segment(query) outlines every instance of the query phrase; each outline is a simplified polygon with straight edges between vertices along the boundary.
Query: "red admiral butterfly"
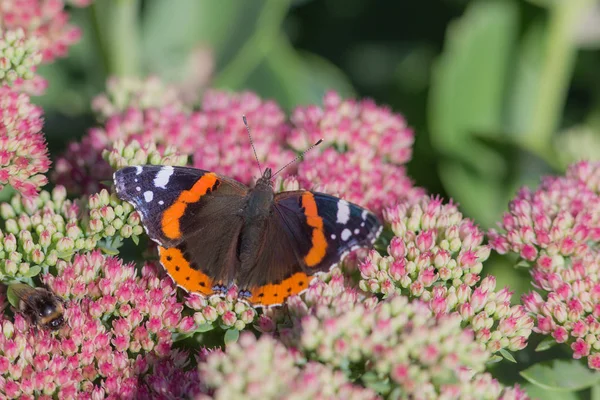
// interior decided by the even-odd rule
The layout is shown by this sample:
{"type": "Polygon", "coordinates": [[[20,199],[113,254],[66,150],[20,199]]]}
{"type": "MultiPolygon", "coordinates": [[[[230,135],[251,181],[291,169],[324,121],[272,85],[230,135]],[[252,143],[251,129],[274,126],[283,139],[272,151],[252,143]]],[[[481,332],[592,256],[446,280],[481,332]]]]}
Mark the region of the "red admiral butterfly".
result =
{"type": "Polygon", "coordinates": [[[126,167],[115,172],[114,181],[118,196],[133,205],[140,215],[148,236],[159,244],[160,261],[177,284],[188,291],[208,295],[224,292],[235,282],[241,295],[256,306],[272,306],[282,304],[288,296],[303,292],[317,273],[327,272],[354,249],[371,246],[381,233],[382,225],[374,214],[359,206],[327,194],[302,190],[274,193],[272,171],[268,167],[252,189],[230,178],[199,169],[182,167],[143,165],[126,167]]]}

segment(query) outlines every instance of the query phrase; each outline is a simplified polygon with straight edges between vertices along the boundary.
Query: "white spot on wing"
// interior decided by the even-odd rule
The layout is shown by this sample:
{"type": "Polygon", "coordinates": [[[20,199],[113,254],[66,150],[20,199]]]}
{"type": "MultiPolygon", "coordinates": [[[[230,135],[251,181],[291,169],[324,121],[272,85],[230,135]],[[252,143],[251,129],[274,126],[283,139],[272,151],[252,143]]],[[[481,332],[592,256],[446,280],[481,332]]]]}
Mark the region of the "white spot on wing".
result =
{"type": "Polygon", "coordinates": [[[361,215],[362,219],[365,220],[367,219],[368,212],[366,211],[368,210],[363,210],[362,214],[361,215]]]}
{"type": "Polygon", "coordinates": [[[136,189],[138,192],[141,191],[141,187],[137,186],[136,189]]]}
{"type": "Polygon", "coordinates": [[[331,237],[330,235],[331,239],[335,240],[337,236],[335,234],[331,234],[331,237]]]}
{"type": "Polygon", "coordinates": [[[154,180],[154,183],[155,187],[159,187],[165,189],[166,189],[166,185],[168,184],[170,177],[173,173],[173,167],[171,166],[166,166],[162,168],[161,168],[157,174],[154,180]]]}
{"type": "Polygon", "coordinates": [[[339,200],[338,204],[337,215],[337,223],[342,224],[346,224],[348,221],[350,217],[350,209],[349,204],[347,201],[343,200],[339,200]]]}
{"type": "Polygon", "coordinates": [[[354,230],[354,234],[357,235],[358,235],[360,231],[358,228],[354,230]]]}
{"type": "Polygon", "coordinates": [[[151,191],[147,191],[143,193],[145,194],[144,195],[145,201],[149,203],[150,202],[153,200],[153,192],[151,191]]]}
{"type": "Polygon", "coordinates": [[[360,226],[363,227],[365,226],[365,224],[363,221],[360,226]]]}
{"type": "Polygon", "coordinates": [[[141,174],[143,170],[142,166],[136,166],[136,175],[140,175],[141,174]]]}
{"type": "Polygon", "coordinates": [[[164,201],[163,200],[159,200],[158,204],[159,202],[159,205],[163,205],[164,203],[164,201]]]}
{"type": "Polygon", "coordinates": [[[350,230],[348,229],[344,229],[341,234],[341,237],[343,241],[347,241],[349,239],[352,234],[350,230]]]}

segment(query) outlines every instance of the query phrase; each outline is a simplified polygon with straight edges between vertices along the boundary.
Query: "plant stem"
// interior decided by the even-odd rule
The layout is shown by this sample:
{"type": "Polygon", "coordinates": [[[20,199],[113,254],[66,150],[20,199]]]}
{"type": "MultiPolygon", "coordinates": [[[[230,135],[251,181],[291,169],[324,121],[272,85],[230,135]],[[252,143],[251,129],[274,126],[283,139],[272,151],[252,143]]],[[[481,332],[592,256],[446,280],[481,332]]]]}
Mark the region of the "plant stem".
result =
{"type": "Polygon", "coordinates": [[[575,42],[575,34],[577,25],[581,20],[582,14],[592,2],[592,0],[553,1],[549,9],[549,18],[544,65],[541,71],[537,101],[532,114],[532,127],[530,133],[526,138],[526,144],[529,149],[547,159],[553,151],[552,142],[552,137],[558,128],[566,98],[566,94],[571,77],[577,53],[577,46],[575,42]]]}
{"type": "Polygon", "coordinates": [[[140,43],[139,14],[140,5],[139,0],[104,0],[100,2],[93,2],[92,11],[95,24],[94,26],[108,76],[114,75],[121,76],[140,75],[140,43]]]}

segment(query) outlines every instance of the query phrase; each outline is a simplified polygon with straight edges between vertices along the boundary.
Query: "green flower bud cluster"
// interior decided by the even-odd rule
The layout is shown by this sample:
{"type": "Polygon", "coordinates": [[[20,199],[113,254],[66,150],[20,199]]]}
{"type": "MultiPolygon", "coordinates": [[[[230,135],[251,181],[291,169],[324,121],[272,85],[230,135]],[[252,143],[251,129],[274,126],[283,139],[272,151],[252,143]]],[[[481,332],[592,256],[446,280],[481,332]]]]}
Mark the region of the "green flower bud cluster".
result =
{"type": "Polygon", "coordinates": [[[144,79],[137,77],[121,77],[113,76],[107,80],[106,88],[106,92],[95,97],[92,102],[92,108],[97,115],[97,119],[102,122],[117,114],[121,114],[131,107],[140,110],[144,110],[152,108],[159,108],[167,105],[173,109],[182,111],[186,108],[176,87],[165,84],[161,79],[155,76],[151,76],[144,79]]]}
{"type": "Polygon", "coordinates": [[[80,251],[90,251],[96,247],[96,238],[86,235],[85,221],[81,219],[80,207],[78,203],[66,199],[66,190],[61,186],[57,186],[52,192],[42,191],[37,198],[25,198],[18,194],[13,197],[10,202],[0,204],[0,216],[3,222],[3,226],[0,230],[0,280],[7,282],[15,280],[20,281],[33,277],[53,266],[60,260],[70,260],[74,253],[80,251]]]}
{"type": "Polygon", "coordinates": [[[114,171],[128,166],[143,165],[147,164],[156,165],[165,165],[182,166],[186,165],[188,156],[180,153],[173,147],[169,146],[160,152],[155,143],[148,143],[141,145],[138,141],[134,140],[125,145],[124,141],[120,140],[114,143],[111,150],[104,150],[103,157],[109,164],[114,171]]]}
{"type": "Polygon", "coordinates": [[[34,72],[35,68],[42,60],[42,55],[39,49],[39,43],[37,38],[32,36],[27,38],[23,29],[18,29],[0,33],[0,84],[11,84],[19,78],[27,80],[33,78],[35,74],[34,72]]]}

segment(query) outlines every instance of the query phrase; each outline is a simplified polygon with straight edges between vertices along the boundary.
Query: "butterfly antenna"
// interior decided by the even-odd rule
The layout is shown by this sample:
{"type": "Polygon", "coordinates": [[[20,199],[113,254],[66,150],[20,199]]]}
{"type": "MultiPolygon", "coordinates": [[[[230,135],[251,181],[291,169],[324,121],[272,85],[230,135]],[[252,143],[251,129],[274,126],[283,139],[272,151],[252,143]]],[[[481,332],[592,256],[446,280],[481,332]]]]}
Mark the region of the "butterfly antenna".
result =
{"type": "Polygon", "coordinates": [[[251,146],[253,150],[258,166],[259,167],[260,175],[261,176],[263,175],[262,170],[260,163],[253,141],[250,128],[248,125],[247,120],[245,115],[243,115],[243,121],[245,126],[247,130],[250,141],[251,146]]]}
{"type": "Polygon", "coordinates": [[[323,142],[323,139],[319,139],[318,141],[309,147],[305,150],[293,160],[280,169],[272,175],[272,179],[273,178],[279,173],[295,162],[303,158],[306,153],[323,142]]]}

